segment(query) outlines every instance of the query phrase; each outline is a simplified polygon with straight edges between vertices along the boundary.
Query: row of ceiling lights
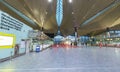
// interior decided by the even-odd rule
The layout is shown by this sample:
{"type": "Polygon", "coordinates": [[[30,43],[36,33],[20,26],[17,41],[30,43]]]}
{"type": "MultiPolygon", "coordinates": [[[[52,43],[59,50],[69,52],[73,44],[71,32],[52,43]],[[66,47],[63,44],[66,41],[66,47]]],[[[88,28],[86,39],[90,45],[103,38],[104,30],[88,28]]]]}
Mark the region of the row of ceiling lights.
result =
{"type": "MultiPolygon", "coordinates": [[[[48,0],[49,3],[53,2],[51,1],[53,0],[48,0]]],[[[69,3],[72,3],[72,0],[69,0],[69,3]]]]}
{"type": "MultiPolygon", "coordinates": [[[[68,0],[70,4],[71,2],[72,4],[73,0],[68,0]]],[[[49,4],[50,3],[54,0],[48,0],[49,4]]],[[[74,14],[74,12],[71,13],[74,14]]],[[[47,15],[47,12],[46,13],[47,15]]]]}

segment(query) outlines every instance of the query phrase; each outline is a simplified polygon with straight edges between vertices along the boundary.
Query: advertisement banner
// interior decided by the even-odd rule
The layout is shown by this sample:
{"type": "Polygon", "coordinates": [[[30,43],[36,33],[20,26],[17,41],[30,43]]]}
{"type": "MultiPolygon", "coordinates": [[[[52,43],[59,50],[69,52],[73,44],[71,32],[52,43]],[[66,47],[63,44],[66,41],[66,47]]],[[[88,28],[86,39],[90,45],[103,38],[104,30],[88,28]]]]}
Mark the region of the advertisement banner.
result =
{"type": "Polygon", "coordinates": [[[13,48],[15,44],[15,35],[13,34],[9,34],[0,32],[0,48],[13,48]]]}

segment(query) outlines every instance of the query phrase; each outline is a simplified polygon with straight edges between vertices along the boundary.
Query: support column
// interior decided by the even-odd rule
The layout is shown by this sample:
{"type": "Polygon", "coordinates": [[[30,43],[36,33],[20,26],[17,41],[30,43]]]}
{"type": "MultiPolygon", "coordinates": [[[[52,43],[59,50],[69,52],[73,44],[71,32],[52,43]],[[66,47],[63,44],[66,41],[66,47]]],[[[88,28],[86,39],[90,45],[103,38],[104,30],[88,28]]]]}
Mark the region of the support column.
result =
{"type": "Polygon", "coordinates": [[[77,27],[74,27],[75,33],[75,41],[74,45],[77,46],[77,27]]]}

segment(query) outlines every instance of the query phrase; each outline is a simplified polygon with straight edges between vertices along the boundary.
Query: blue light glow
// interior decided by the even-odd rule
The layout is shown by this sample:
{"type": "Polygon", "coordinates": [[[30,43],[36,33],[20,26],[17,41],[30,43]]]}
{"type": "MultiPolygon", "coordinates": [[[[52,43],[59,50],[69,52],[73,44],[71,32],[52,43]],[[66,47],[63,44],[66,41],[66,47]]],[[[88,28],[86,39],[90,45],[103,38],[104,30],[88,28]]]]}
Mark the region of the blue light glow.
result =
{"type": "Polygon", "coordinates": [[[57,0],[57,5],[56,14],[56,18],[58,26],[60,26],[62,22],[63,16],[63,0],[57,0]]]}

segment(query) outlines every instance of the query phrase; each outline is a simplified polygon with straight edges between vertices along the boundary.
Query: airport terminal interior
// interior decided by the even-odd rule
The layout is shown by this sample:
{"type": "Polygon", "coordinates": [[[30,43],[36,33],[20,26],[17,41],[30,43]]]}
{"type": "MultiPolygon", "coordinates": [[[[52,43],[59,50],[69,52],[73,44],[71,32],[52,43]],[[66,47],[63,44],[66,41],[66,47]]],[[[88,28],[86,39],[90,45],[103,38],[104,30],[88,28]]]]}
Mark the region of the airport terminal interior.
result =
{"type": "Polygon", "coordinates": [[[0,72],[54,72],[120,72],[120,0],[0,0],[0,72]]]}

